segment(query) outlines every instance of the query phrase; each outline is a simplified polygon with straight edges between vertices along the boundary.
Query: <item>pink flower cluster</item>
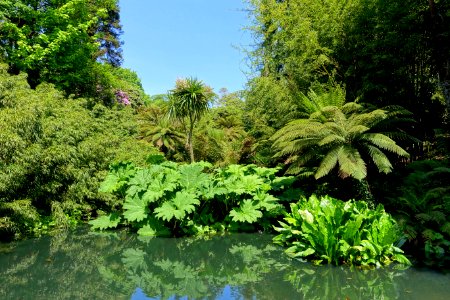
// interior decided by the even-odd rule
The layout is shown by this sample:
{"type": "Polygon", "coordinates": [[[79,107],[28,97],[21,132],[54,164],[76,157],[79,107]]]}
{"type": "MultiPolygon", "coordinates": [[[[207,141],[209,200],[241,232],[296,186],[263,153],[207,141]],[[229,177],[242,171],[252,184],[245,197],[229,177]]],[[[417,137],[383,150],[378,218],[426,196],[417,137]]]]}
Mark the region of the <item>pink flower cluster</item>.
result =
{"type": "Polygon", "coordinates": [[[117,90],[115,93],[116,98],[118,103],[120,103],[124,105],[130,105],[131,103],[128,97],[127,93],[121,90],[117,90]]]}

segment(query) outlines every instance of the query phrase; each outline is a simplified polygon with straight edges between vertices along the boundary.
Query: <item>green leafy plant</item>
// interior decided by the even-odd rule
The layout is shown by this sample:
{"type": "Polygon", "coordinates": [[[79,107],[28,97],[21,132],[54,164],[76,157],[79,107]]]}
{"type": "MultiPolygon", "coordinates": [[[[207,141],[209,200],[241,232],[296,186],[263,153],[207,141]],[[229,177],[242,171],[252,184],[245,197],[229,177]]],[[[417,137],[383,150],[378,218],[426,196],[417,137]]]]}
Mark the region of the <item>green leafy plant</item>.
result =
{"type": "MultiPolygon", "coordinates": [[[[385,152],[389,152],[402,157],[409,157],[408,153],[391,138],[392,134],[378,131],[377,127],[388,120],[397,118],[402,115],[411,115],[406,110],[396,107],[386,110],[379,109],[369,110],[362,105],[355,102],[345,103],[345,92],[319,95],[311,92],[308,97],[303,96],[303,104],[307,117],[292,121],[273,135],[274,147],[278,150],[276,157],[287,157],[286,161],[289,165],[288,172],[295,174],[302,173],[306,175],[313,175],[317,179],[329,174],[332,170],[337,169],[341,178],[352,177],[361,181],[367,177],[367,162],[372,161],[379,171],[385,173],[391,172],[393,167],[385,152]]],[[[408,137],[408,135],[397,132],[396,136],[408,137]]]]}
{"type": "Polygon", "coordinates": [[[98,218],[90,222],[93,228],[101,230],[118,227],[120,225],[132,225],[140,235],[167,235],[202,234],[225,230],[264,229],[270,229],[271,220],[282,214],[283,206],[277,201],[294,181],[292,177],[276,177],[277,168],[264,168],[253,165],[231,165],[225,168],[213,169],[211,164],[203,162],[180,165],[173,162],[152,160],[156,163],[146,168],[139,168],[127,163],[119,163],[111,166],[110,172],[105,179],[100,188],[102,192],[114,194],[123,201],[122,207],[115,212],[98,218]]]}
{"type": "Polygon", "coordinates": [[[426,160],[424,161],[416,161],[407,166],[407,173],[403,174],[403,179],[397,191],[396,191],[388,197],[387,206],[398,220],[406,236],[407,240],[405,249],[426,264],[436,266],[448,266],[450,262],[449,254],[450,250],[450,165],[447,161],[426,160]]]}
{"type": "MultiPolygon", "coordinates": [[[[144,164],[147,156],[158,151],[148,143],[136,140],[137,130],[137,122],[131,108],[123,107],[108,108],[100,104],[94,104],[91,100],[67,98],[53,87],[47,84],[42,84],[32,90],[28,85],[25,74],[14,76],[8,74],[6,65],[0,64],[0,158],[0,239],[21,238],[29,234],[37,234],[47,230],[48,224],[42,221],[48,216],[55,223],[55,227],[65,226],[69,223],[89,218],[96,209],[111,210],[115,205],[121,203],[114,197],[98,192],[99,186],[108,170],[111,161],[122,160],[133,161],[138,164],[144,164]]],[[[115,173],[119,180],[111,178],[119,191],[130,170],[124,169],[123,173],[115,173]]]]}
{"type": "Polygon", "coordinates": [[[292,257],[311,259],[317,264],[324,263],[339,265],[341,263],[366,267],[386,265],[392,262],[397,262],[409,265],[408,259],[403,255],[403,251],[394,245],[400,238],[396,223],[392,217],[386,213],[380,204],[375,210],[369,209],[367,203],[360,201],[353,201],[345,202],[326,196],[319,198],[314,195],[307,199],[302,199],[297,203],[291,203],[291,213],[287,214],[283,222],[279,222],[281,226],[274,229],[280,233],[274,239],[275,243],[288,246],[286,253],[292,257]]]}

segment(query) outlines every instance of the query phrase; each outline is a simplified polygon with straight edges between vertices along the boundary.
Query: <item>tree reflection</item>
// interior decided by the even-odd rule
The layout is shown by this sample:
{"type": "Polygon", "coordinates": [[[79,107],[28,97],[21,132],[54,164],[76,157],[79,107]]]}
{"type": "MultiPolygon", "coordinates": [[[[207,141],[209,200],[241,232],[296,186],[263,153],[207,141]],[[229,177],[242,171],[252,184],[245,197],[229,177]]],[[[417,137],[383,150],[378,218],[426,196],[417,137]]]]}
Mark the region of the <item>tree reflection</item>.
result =
{"type": "Polygon", "coordinates": [[[448,296],[450,292],[448,285],[449,276],[435,273],[431,279],[423,280],[431,275],[411,270],[398,270],[391,268],[366,271],[341,267],[315,266],[311,264],[289,259],[280,248],[271,243],[272,236],[257,234],[237,234],[200,239],[196,238],[169,239],[159,238],[141,238],[127,233],[101,234],[79,233],[62,233],[56,236],[0,246],[0,274],[2,281],[0,288],[0,299],[131,299],[157,298],[162,299],[196,298],[209,299],[241,298],[248,299],[386,299],[406,298],[421,289],[420,282],[426,282],[427,295],[434,294],[448,296]]]}

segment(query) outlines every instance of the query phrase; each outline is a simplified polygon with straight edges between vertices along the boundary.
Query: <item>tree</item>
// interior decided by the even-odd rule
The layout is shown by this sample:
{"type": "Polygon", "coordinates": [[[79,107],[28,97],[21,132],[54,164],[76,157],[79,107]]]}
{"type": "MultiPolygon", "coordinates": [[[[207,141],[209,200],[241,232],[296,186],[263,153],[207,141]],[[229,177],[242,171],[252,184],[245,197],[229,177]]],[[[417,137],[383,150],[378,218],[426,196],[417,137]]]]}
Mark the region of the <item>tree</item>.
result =
{"type": "Polygon", "coordinates": [[[149,141],[166,155],[176,150],[178,144],[182,144],[182,142],[185,138],[185,135],[179,131],[177,127],[173,124],[170,121],[167,117],[162,117],[155,124],[147,123],[142,125],[141,130],[143,139],[149,141]]]}
{"type": "Polygon", "coordinates": [[[138,132],[134,111],[128,107],[119,106],[111,109],[97,103],[92,107],[91,101],[82,98],[74,99],[64,97],[62,93],[50,85],[44,83],[31,90],[27,83],[25,74],[14,76],[7,74],[7,66],[0,63],[0,239],[17,234],[24,235],[37,225],[41,215],[50,216],[57,223],[66,220],[65,213],[74,217],[78,213],[87,218],[97,209],[110,209],[114,204],[114,200],[99,193],[99,183],[103,178],[110,163],[114,161],[134,161],[140,164],[144,164],[148,155],[158,151],[148,143],[136,140],[138,132]]]}
{"type": "Polygon", "coordinates": [[[120,42],[118,38],[121,32],[119,21],[119,13],[118,0],[108,0],[104,1],[94,0],[85,1],[75,0],[44,1],[32,0],[1,0],[0,5],[0,59],[9,64],[9,72],[15,74],[22,72],[28,72],[28,81],[32,88],[43,82],[51,82],[68,93],[80,96],[90,96],[96,91],[97,81],[96,65],[102,60],[114,66],[120,65],[121,57],[120,42]]]}
{"type": "Polygon", "coordinates": [[[215,95],[210,87],[206,85],[201,81],[195,78],[177,79],[174,89],[170,91],[171,102],[169,112],[169,116],[178,120],[181,122],[186,130],[186,147],[189,151],[191,162],[195,162],[192,140],[194,128],[204,113],[208,110],[210,102],[215,95]]]}
{"type": "Polygon", "coordinates": [[[390,152],[402,157],[409,157],[408,153],[393,140],[389,137],[389,133],[380,133],[376,131],[377,127],[387,120],[408,113],[400,108],[395,108],[391,111],[379,109],[369,110],[362,105],[355,102],[345,103],[345,93],[340,93],[341,97],[330,97],[329,94],[319,95],[311,93],[308,99],[305,95],[305,107],[309,117],[292,121],[273,135],[272,140],[277,151],[276,157],[287,157],[286,163],[290,164],[288,172],[295,174],[307,171],[317,179],[329,174],[336,166],[341,177],[352,177],[359,180],[366,178],[367,174],[366,161],[371,160],[381,173],[391,173],[392,167],[389,157],[383,152],[390,152]]]}

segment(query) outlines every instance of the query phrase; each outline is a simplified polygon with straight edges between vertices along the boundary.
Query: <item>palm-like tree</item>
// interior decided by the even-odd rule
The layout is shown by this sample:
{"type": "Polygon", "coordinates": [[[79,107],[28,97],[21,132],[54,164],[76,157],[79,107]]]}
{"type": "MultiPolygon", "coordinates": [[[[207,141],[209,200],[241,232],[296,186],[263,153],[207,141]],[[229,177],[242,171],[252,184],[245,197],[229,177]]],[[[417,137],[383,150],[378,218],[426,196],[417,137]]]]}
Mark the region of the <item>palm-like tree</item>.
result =
{"type": "Polygon", "coordinates": [[[166,107],[162,104],[160,105],[150,104],[139,112],[140,134],[141,138],[151,143],[164,153],[167,154],[171,151],[175,151],[178,145],[182,145],[185,138],[185,136],[180,130],[180,124],[177,122],[171,122],[167,116],[166,107]]]}
{"type": "Polygon", "coordinates": [[[143,134],[145,140],[152,142],[154,146],[158,147],[161,151],[167,154],[170,151],[175,151],[177,145],[182,144],[182,142],[185,138],[184,134],[178,131],[175,125],[166,118],[162,118],[155,126],[149,126],[146,128],[142,128],[144,129],[143,134]]]}
{"type": "Polygon", "coordinates": [[[355,102],[351,102],[344,104],[345,94],[341,94],[340,99],[333,99],[328,93],[328,98],[311,95],[303,100],[310,101],[305,103],[305,111],[309,114],[308,118],[294,120],[278,131],[271,138],[274,142],[274,146],[278,151],[276,157],[287,157],[286,162],[290,164],[288,172],[294,174],[302,173],[312,175],[317,179],[329,174],[334,168],[338,167],[339,175],[344,178],[351,177],[361,180],[367,176],[366,161],[370,159],[381,173],[389,173],[392,169],[392,164],[384,152],[390,152],[403,157],[409,157],[408,153],[389,137],[390,133],[380,133],[375,130],[378,126],[406,111],[400,108],[391,111],[379,109],[367,110],[362,105],[355,102]],[[332,100],[332,105],[326,105],[332,100]]]}
{"type": "Polygon", "coordinates": [[[186,129],[186,146],[189,151],[191,162],[195,162],[192,141],[194,127],[204,113],[208,110],[209,102],[214,95],[212,89],[201,81],[195,78],[189,78],[185,79],[180,79],[176,81],[176,84],[174,89],[170,91],[171,102],[169,112],[169,116],[180,121],[186,129]]]}

